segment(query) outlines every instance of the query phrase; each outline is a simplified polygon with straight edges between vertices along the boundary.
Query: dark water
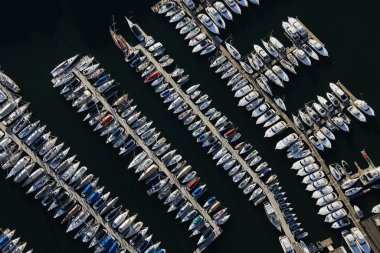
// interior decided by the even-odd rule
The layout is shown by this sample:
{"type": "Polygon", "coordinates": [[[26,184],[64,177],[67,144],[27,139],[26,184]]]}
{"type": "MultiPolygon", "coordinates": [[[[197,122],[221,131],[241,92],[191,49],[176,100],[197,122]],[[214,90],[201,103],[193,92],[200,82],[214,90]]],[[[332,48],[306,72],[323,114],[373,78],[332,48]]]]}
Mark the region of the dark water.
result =
{"type": "MultiPolygon", "coordinates": [[[[341,244],[341,240],[335,235],[317,214],[317,209],[298,178],[289,169],[290,163],[282,153],[273,151],[275,140],[264,140],[263,133],[245,111],[236,107],[237,102],[222,81],[209,70],[205,59],[194,55],[165,19],[151,12],[149,8],[154,1],[99,1],[83,2],[63,0],[44,5],[36,1],[18,2],[2,4],[0,50],[0,66],[21,86],[23,99],[30,102],[33,115],[48,125],[49,129],[76,152],[79,158],[91,171],[101,178],[101,183],[132,210],[140,214],[140,219],[150,226],[156,241],[161,240],[170,252],[193,252],[196,241],[187,238],[186,227],[174,221],[172,215],[168,215],[158,200],[148,197],[134,175],[124,170],[129,159],[121,159],[91,131],[51,87],[49,72],[57,63],[78,52],[93,54],[102,64],[121,84],[121,88],[132,95],[144,114],[151,119],[173,145],[193,166],[207,183],[210,192],[217,196],[233,215],[231,221],[224,227],[225,233],[209,248],[207,252],[281,252],[277,238],[279,235],[269,223],[263,210],[252,207],[226,174],[219,171],[179,123],[166,109],[160,100],[122,60],[121,56],[109,37],[108,30],[112,13],[116,16],[121,33],[129,35],[122,15],[130,16],[157,39],[162,41],[179,66],[183,67],[191,75],[193,83],[200,82],[203,90],[212,97],[214,106],[218,108],[237,124],[245,139],[251,141],[278,174],[300,220],[310,235],[310,241],[322,240],[330,236],[337,238],[336,245],[341,244]]],[[[228,32],[232,33],[235,46],[244,54],[252,50],[252,45],[272,31],[284,41],[280,22],[288,16],[297,16],[326,44],[331,56],[328,60],[313,63],[313,68],[301,68],[286,87],[285,95],[289,111],[294,111],[310,100],[327,90],[329,81],[341,80],[358,97],[362,97],[379,112],[380,106],[378,99],[377,60],[380,55],[379,47],[380,41],[377,5],[374,0],[364,4],[340,0],[334,1],[262,0],[262,6],[244,9],[244,15],[228,25],[228,32]]],[[[38,252],[88,252],[87,248],[64,233],[65,229],[32,198],[24,195],[24,190],[5,179],[2,172],[0,186],[1,208],[0,225],[16,228],[23,239],[38,252]]],[[[363,166],[366,166],[358,151],[365,147],[375,162],[379,162],[378,147],[380,140],[378,119],[371,119],[367,125],[352,123],[350,134],[338,134],[333,151],[324,154],[327,161],[339,161],[344,158],[351,163],[356,160],[363,166]]],[[[366,213],[380,199],[377,192],[356,200],[366,213]]]]}

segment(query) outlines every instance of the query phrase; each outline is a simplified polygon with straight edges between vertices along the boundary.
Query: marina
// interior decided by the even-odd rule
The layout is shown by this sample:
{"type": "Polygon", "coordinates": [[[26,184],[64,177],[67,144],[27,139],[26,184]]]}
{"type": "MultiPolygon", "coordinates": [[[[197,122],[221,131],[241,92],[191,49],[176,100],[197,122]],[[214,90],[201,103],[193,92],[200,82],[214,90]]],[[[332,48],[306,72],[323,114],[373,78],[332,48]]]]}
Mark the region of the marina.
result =
{"type": "Polygon", "coordinates": [[[102,251],[101,243],[108,247],[104,252],[128,252],[120,238],[136,252],[155,253],[174,252],[379,252],[379,171],[376,144],[379,138],[376,96],[379,90],[375,83],[377,47],[364,47],[377,42],[374,4],[350,6],[342,2],[323,2],[310,6],[298,0],[292,2],[244,0],[161,0],[154,10],[163,14],[153,15],[149,7],[157,2],[126,1],[121,9],[118,2],[98,5],[74,4],[65,0],[49,13],[38,11],[37,5],[27,4],[28,12],[17,12],[5,5],[7,11],[0,17],[6,25],[14,12],[12,30],[4,26],[6,38],[2,41],[0,83],[6,91],[18,93],[12,103],[0,89],[0,116],[5,133],[0,132],[0,158],[4,170],[0,193],[4,207],[1,211],[2,227],[17,228],[16,239],[22,234],[18,246],[27,240],[36,252],[71,252],[102,251]],[[69,216],[80,204],[71,194],[70,190],[109,227],[103,227],[91,213],[69,216]],[[108,215],[94,209],[95,202],[116,199],[108,215]],[[55,65],[79,53],[73,61],[75,65],[92,61],[89,66],[68,71],[64,68],[71,62],[55,65]],[[90,250],[83,240],[102,237],[110,229],[112,234],[90,250]],[[87,176],[91,177],[91,193],[73,189],[81,180],[87,181],[87,176]],[[60,166],[57,172],[53,169],[64,157],[73,159],[69,171],[60,166]],[[39,163],[17,146],[11,136],[33,152],[39,163]],[[62,188],[44,169],[50,170],[69,190],[62,188]],[[57,203],[64,205],[49,212],[41,212],[41,204],[48,210],[57,203]],[[355,18],[349,19],[342,15],[343,11],[355,13],[355,18]],[[50,219],[62,211],[66,213],[55,220],[50,219]],[[26,35],[21,39],[17,32],[24,29],[26,35]],[[355,38],[353,31],[368,35],[355,38]],[[77,222],[79,226],[75,231],[65,234],[66,229],[75,229],[77,222]],[[44,145],[40,155],[34,151],[44,145]],[[131,237],[125,238],[135,230],[139,232],[131,237]],[[284,43],[284,52],[278,43],[284,43]],[[74,208],[62,208],[67,204],[74,208]]]}
{"type": "Polygon", "coordinates": [[[76,69],[71,70],[80,81],[83,84],[108,112],[112,114],[116,121],[122,126],[126,133],[130,136],[135,140],[137,145],[141,147],[144,151],[154,162],[166,176],[169,180],[169,183],[173,185],[177,189],[180,191],[181,195],[185,197],[191,204],[193,208],[199,212],[210,225],[214,234],[212,238],[201,244],[195,251],[197,252],[201,252],[214,240],[222,233],[222,230],[217,223],[204,208],[203,209],[200,205],[187,189],[180,183],[178,179],[167,167],[167,165],[162,162],[163,158],[159,159],[158,155],[149,148],[145,142],[127,123],[115,110],[100,93],[96,89],[92,84],[90,84],[86,77],[82,74],[76,69]]]}
{"type": "MultiPolygon", "coordinates": [[[[123,235],[118,234],[113,228],[112,230],[110,223],[103,218],[100,213],[95,211],[93,207],[88,203],[88,199],[84,198],[80,195],[70,186],[64,181],[63,181],[61,176],[53,171],[46,162],[44,162],[41,158],[37,156],[35,152],[29,147],[18,137],[12,133],[11,129],[6,127],[2,122],[0,128],[3,134],[3,138],[8,138],[14,142],[19,148],[29,156],[31,160],[38,164],[45,174],[49,176],[54,182],[57,189],[61,189],[69,195],[81,207],[82,211],[86,213],[93,218],[97,224],[101,225],[107,232],[113,238],[119,242],[119,247],[125,248],[130,252],[137,252],[135,248],[130,245],[123,237],[123,235]]],[[[15,95],[6,90],[0,85],[0,90],[6,94],[9,99],[15,99],[15,95]]],[[[111,246],[115,247],[112,242],[108,247],[111,246]]],[[[67,232],[69,232],[70,226],[67,232]]],[[[47,182],[45,180],[45,185],[47,182]]]]}

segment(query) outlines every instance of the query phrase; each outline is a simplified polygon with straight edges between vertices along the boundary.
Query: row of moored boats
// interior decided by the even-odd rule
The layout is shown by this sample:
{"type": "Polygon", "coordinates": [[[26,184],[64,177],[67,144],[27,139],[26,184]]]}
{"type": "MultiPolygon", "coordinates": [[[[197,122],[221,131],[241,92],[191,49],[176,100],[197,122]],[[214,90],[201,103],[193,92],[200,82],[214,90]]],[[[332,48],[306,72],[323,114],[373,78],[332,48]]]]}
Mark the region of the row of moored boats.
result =
{"type": "MultiPolygon", "coordinates": [[[[23,253],[26,247],[27,243],[25,242],[20,241],[20,237],[14,238],[15,236],[16,231],[15,230],[11,230],[8,228],[4,229],[0,227],[0,251],[3,253],[23,253]]],[[[33,249],[26,251],[26,253],[32,253],[33,249]]]]}

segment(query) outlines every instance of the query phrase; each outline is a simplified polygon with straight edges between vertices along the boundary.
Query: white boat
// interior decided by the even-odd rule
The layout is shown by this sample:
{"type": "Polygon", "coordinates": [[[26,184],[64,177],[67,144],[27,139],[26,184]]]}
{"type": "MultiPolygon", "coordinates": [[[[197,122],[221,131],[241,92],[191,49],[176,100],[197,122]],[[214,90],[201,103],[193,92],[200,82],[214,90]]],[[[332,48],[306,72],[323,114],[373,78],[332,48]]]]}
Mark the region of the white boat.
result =
{"type": "Polygon", "coordinates": [[[201,33],[192,38],[189,42],[189,46],[192,47],[196,46],[198,44],[205,39],[206,39],[206,35],[203,33],[201,33]]]}
{"type": "Polygon", "coordinates": [[[237,3],[233,0],[223,0],[230,9],[235,13],[241,15],[241,9],[237,3]]]}
{"type": "Polygon", "coordinates": [[[320,208],[318,213],[319,215],[323,215],[325,216],[342,208],[343,207],[343,203],[340,201],[336,201],[320,208]]]}
{"type": "Polygon", "coordinates": [[[347,230],[344,230],[341,232],[344,239],[347,245],[352,253],[360,253],[362,252],[354,236],[347,230]]]}
{"type": "Polygon", "coordinates": [[[186,35],[184,39],[187,40],[192,38],[199,34],[201,31],[200,27],[196,26],[196,27],[189,31],[187,35],[186,35]]]}
{"type": "Polygon", "coordinates": [[[283,88],[284,86],[282,82],[278,77],[278,76],[274,74],[272,70],[269,69],[264,73],[267,78],[272,82],[277,85],[283,88]]]}
{"type": "Polygon", "coordinates": [[[322,178],[318,180],[311,183],[307,185],[306,190],[309,191],[314,191],[319,189],[325,186],[329,183],[327,179],[326,178],[322,178]]]}
{"type": "Polygon", "coordinates": [[[283,44],[276,38],[272,36],[270,36],[269,41],[277,51],[281,53],[285,53],[286,51],[286,50],[283,44]]]}
{"type": "Polygon", "coordinates": [[[302,37],[306,37],[307,35],[307,33],[304,27],[297,19],[292,17],[288,17],[288,20],[289,24],[293,26],[302,37]]]}
{"type": "Polygon", "coordinates": [[[320,140],[316,137],[313,135],[309,136],[308,138],[310,141],[318,150],[323,151],[324,151],[324,146],[320,140]]]}
{"type": "Polygon", "coordinates": [[[340,105],[339,100],[332,94],[328,92],[326,92],[326,95],[328,99],[332,104],[334,107],[339,107],[340,105]]]}
{"type": "Polygon", "coordinates": [[[357,119],[362,122],[366,122],[366,118],[362,112],[355,106],[351,105],[352,106],[347,107],[348,112],[357,119]]]}
{"type": "Polygon", "coordinates": [[[273,96],[273,94],[269,86],[263,77],[265,76],[261,76],[257,78],[256,77],[256,81],[259,85],[261,89],[271,96],[273,96]]]}
{"type": "Polygon", "coordinates": [[[206,7],[205,10],[206,12],[215,24],[220,28],[225,29],[226,24],[225,23],[223,19],[217,10],[213,7],[206,7]]]}
{"type": "Polygon", "coordinates": [[[280,236],[279,239],[280,243],[284,253],[295,253],[294,247],[293,246],[290,241],[288,237],[284,235],[285,236],[280,236]]]}
{"type": "Polygon", "coordinates": [[[299,116],[300,116],[302,120],[307,126],[312,127],[313,123],[314,124],[309,115],[300,110],[299,111],[299,116]]]}
{"type": "Polygon", "coordinates": [[[307,42],[316,52],[322,56],[328,57],[329,56],[328,52],[319,42],[314,39],[310,38],[307,42]]]}
{"type": "Polygon", "coordinates": [[[210,43],[210,44],[205,47],[207,48],[205,48],[201,51],[200,55],[204,55],[208,54],[212,52],[216,49],[216,46],[212,43],[210,43]]]}
{"type": "Polygon", "coordinates": [[[258,117],[260,116],[265,112],[271,108],[269,104],[267,103],[265,103],[261,105],[253,111],[251,117],[258,117]]]}
{"type": "Polygon", "coordinates": [[[264,137],[272,137],[280,133],[287,128],[287,124],[283,121],[279,121],[279,122],[267,129],[264,135],[264,137]]]}
{"type": "Polygon", "coordinates": [[[281,79],[286,82],[289,82],[289,78],[287,74],[281,69],[282,68],[276,65],[275,64],[272,68],[273,72],[281,79]]]}
{"type": "Polygon", "coordinates": [[[298,161],[294,162],[291,168],[291,169],[298,170],[315,162],[315,158],[314,157],[310,155],[311,156],[308,156],[298,161]]]}
{"type": "Polygon", "coordinates": [[[213,5],[225,19],[232,21],[233,19],[233,17],[231,13],[222,2],[218,1],[216,1],[213,5]]]}
{"type": "Polygon", "coordinates": [[[265,48],[273,57],[277,58],[279,55],[278,53],[272,45],[267,42],[263,40],[261,40],[261,41],[265,48]]]}
{"type": "Polygon", "coordinates": [[[16,93],[20,91],[20,89],[19,87],[13,80],[0,70],[0,84],[1,84],[13,92],[15,92],[16,93]]]}
{"type": "Polygon", "coordinates": [[[247,94],[254,89],[253,88],[251,85],[247,85],[243,87],[236,91],[234,96],[238,98],[239,98],[246,95],[247,94]]]}
{"type": "Polygon", "coordinates": [[[287,22],[283,21],[282,24],[282,26],[285,31],[291,39],[292,40],[295,42],[298,42],[300,39],[300,37],[296,29],[297,28],[295,28],[287,22]]]}
{"type": "Polygon", "coordinates": [[[298,49],[298,48],[294,50],[293,53],[297,58],[299,60],[305,65],[307,66],[311,66],[311,62],[309,58],[306,54],[302,49],[298,49]]]}
{"type": "Polygon", "coordinates": [[[347,103],[349,100],[348,96],[345,93],[339,86],[334,83],[330,82],[329,85],[334,94],[344,103],[347,103]]]}
{"type": "Polygon", "coordinates": [[[258,45],[254,44],[253,46],[255,51],[260,58],[264,61],[268,63],[272,60],[271,59],[269,55],[265,52],[263,48],[258,45]]]}
{"type": "Polygon", "coordinates": [[[357,181],[358,183],[359,177],[356,178],[350,179],[349,179],[345,181],[341,184],[341,189],[345,190],[351,188],[357,181]]]}
{"type": "MultiPolygon", "coordinates": [[[[317,199],[317,203],[315,203],[319,206],[323,206],[333,202],[334,201],[338,199],[337,195],[333,190],[331,186],[327,186],[330,187],[327,189],[326,187],[323,193],[330,191],[331,188],[331,192],[323,195],[321,193],[317,194],[314,195],[315,192],[314,192],[312,197],[317,199]],[[319,198],[317,198],[318,197],[316,196],[322,196],[319,198]]],[[[320,188],[323,189],[325,188],[320,188]]]]}
{"type": "Polygon", "coordinates": [[[169,2],[165,4],[158,10],[158,14],[162,14],[166,13],[170,10],[173,9],[174,6],[177,6],[177,4],[173,2],[169,1],[171,2],[169,2]]]}
{"type": "Polygon", "coordinates": [[[234,47],[229,43],[225,42],[226,47],[228,51],[234,59],[239,60],[241,59],[241,55],[235,47],[234,47]]]}
{"type": "Polygon", "coordinates": [[[361,110],[365,113],[370,116],[375,116],[375,113],[373,109],[363,100],[360,100],[358,99],[354,101],[354,104],[361,110]]]}
{"type": "Polygon", "coordinates": [[[362,251],[362,252],[366,253],[370,253],[371,251],[371,249],[367,241],[362,233],[357,227],[354,227],[350,229],[352,234],[355,238],[359,246],[362,251]]]}
{"type": "Polygon", "coordinates": [[[319,130],[317,130],[314,134],[316,138],[320,140],[324,147],[329,148],[331,148],[331,143],[329,139],[319,130]]]}
{"type": "Polygon", "coordinates": [[[219,30],[218,26],[205,14],[201,13],[197,15],[197,17],[204,26],[211,32],[217,34],[219,34],[219,30]]]}
{"type": "Polygon", "coordinates": [[[202,41],[198,44],[192,49],[192,53],[197,53],[205,48],[209,45],[211,44],[211,40],[210,39],[206,39],[202,41]]]}
{"type": "Polygon", "coordinates": [[[306,129],[305,128],[302,122],[298,117],[293,114],[292,113],[292,117],[293,121],[298,128],[302,131],[306,129]]]}
{"type": "Polygon", "coordinates": [[[380,213],[380,204],[379,204],[375,206],[374,206],[371,211],[372,213],[376,214],[380,213]]]}
{"type": "Polygon", "coordinates": [[[246,73],[251,74],[255,73],[254,72],[253,68],[248,64],[244,61],[239,61],[240,64],[246,73]]]}
{"type": "Polygon", "coordinates": [[[53,77],[56,77],[65,71],[68,67],[72,65],[72,63],[76,60],[79,55],[79,54],[76,55],[64,61],[57,66],[50,72],[53,77]]]}
{"type": "Polygon", "coordinates": [[[345,191],[344,194],[348,197],[354,196],[355,195],[360,192],[363,188],[361,187],[353,187],[355,188],[351,188],[345,191]]]}
{"type": "Polygon", "coordinates": [[[284,138],[277,142],[275,149],[283,149],[289,146],[293,143],[298,139],[298,135],[296,133],[292,133],[290,134],[284,138]]]}
{"type": "MultiPolygon", "coordinates": [[[[220,55],[220,56],[216,58],[211,62],[210,67],[211,68],[216,67],[220,65],[226,61],[227,60],[226,56],[222,55],[220,55]]],[[[189,94],[188,92],[187,94],[189,94]]]]}
{"type": "Polygon", "coordinates": [[[349,128],[348,126],[341,117],[340,117],[337,116],[332,118],[333,123],[340,129],[346,132],[349,132],[349,128]]]}
{"type": "Polygon", "coordinates": [[[324,118],[325,116],[326,118],[327,112],[319,103],[314,102],[313,105],[313,107],[318,114],[322,117],[324,118]]]}
{"type": "Polygon", "coordinates": [[[187,25],[191,22],[191,19],[189,17],[185,17],[177,23],[175,27],[175,29],[180,29],[187,25]]]}
{"type": "Polygon", "coordinates": [[[322,171],[317,171],[313,173],[308,175],[303,178],[302,183],[307,184],[309,184],[322,178],[325,177],[325,173],[322,171]]]}
{"type": "Polygon", "coordinates": [[[328,112],[332,112],[334,109],[334,107],[331,102],[330,102],[326,99],[323,97],[318,95],[317,97],[318,101],[328,112]]]}
{"type": "Polygon", "coordinates": [[[221,79],[225,79],[232,76],[233,75],[238,71],[236,67],[231,67],[222,74],[221,79]]]}
{"type": "Polygon", "coordinates": [[[282,109],[284,111],[288,110],[287,109],[285,104],[282,98],[278,97],[277,97],[275,98],[274,99],[274,100],[277,106],[281,107],[279,108],[282,109]]]}
{"type": "Polygon", "coordinates": [[[341,219],[347,215],[347,211],[343,208],[339,209],[338,210],[331,213],[326,216],[324,221],[328,223],[332,223],[336,221],[341,219]]]}
{"type": "Polygon", "coordinates": [[[248,7],[248,1],[246,0],[235,0],[238,4],[244,7],[248,7]]]}
{"type": "Polygon", "coordinates": [[[334,178],[338,181],[340,181],[342,179],[342,175],[338,169],[337,166],[341,166],[338,164],[330,164],[329,167],[329,169],[334,178]]]}
{"type": "Polygon", "coordinates": [[[301,49],[310,57],[315,60],[319,60],[319,58],[318,54],[314,52],[310,46],[306,44],[302,44],[304,45],[301,45],[301,49]]]}
{"type": "Polygon", "coordinates": [[[255,99],[259,97],[259,93],[256,91],[251,91],[251,92],[239,100],[238,106],[245,106],[249,103],[253,101],[255,99]]]}
{"type": "Polygon", "coordinates": [[[257,119],[256,124],[262,124],[266,122],[268,120],[276,115],[276,113],[274,109],[270,109],[268,110],[263,114],[259,117],[257,119]]]}
{"type": "Polygon", "coordinates": [[[186,34],[190,32],[192,30],[197,26],[195,22],[193,21],[192,21],[180,29],[180,34],[186,34]]]}
{"type": "Polygon", "coordinates": [[[181,10],[181,11],[170,17],[172,18],[169,19],[169,23],[175,23],[182,19],[186,14],[184,10],[181,10]]]}

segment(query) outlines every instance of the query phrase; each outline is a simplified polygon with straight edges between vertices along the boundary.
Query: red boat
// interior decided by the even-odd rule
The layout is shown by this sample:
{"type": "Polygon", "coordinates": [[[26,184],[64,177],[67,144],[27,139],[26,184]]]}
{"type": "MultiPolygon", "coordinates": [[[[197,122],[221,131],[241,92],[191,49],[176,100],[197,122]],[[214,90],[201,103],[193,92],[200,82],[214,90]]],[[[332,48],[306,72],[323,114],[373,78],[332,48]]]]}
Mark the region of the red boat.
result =
{"type": "Polygon", "coordinates": [[[145,79],[144,83],[146,83],[154,80],[159,77],[161,73],[157,70],[153,72],[145,79]]]}
{"type": "Polygon", "coordinates": [[[236,127],[237,128],[233,128],[224,133],[224,138],[227,138],[237,131],[238,128],[236,127]]]}
{"type": "Polygon", "coordinates": [[[108,124],[114,119],[112,115],[110,114],[107,115],[103,118],[101,119],[99,123],[100,123],[100,125],[104,126],[108,124]]]}
{"type": "Polygon", "coordinates": [[[186,187],[189,192],[193,187],[194,187],[196,186],[200,179],[200,177],[196,177],[198,178],[195,178],[189,182],[187,183],[186,187]]]}

